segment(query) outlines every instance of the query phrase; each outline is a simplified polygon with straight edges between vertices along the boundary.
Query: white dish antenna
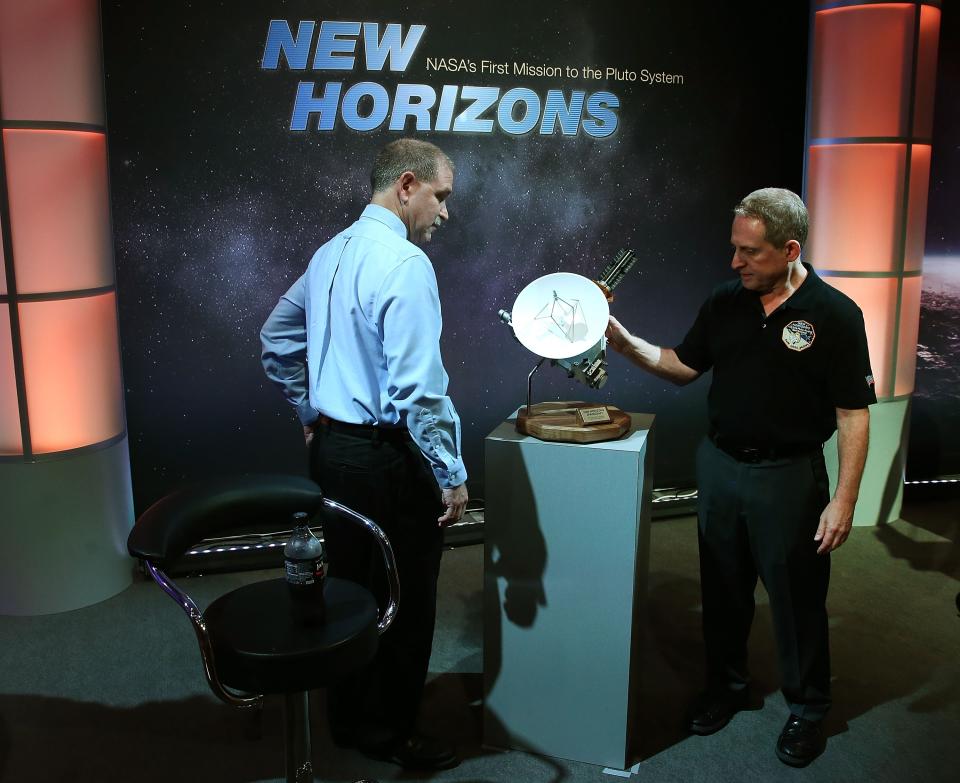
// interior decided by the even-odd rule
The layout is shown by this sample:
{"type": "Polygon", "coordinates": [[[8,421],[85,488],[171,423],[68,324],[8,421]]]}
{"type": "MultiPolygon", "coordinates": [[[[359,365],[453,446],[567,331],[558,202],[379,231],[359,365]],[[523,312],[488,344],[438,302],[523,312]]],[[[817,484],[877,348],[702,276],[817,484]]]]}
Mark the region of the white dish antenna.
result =
{"type": "Polygon", "coordinates": [[[603,337],[608,324],[609,306],[606,297],[595,282],[578,274],[561,272],[546,275],[531,282],[518,295],[510,315],[516,337],[526,348],[535,354],[550,359],[566,359],[580,355],[595,346],[603,337]]]}

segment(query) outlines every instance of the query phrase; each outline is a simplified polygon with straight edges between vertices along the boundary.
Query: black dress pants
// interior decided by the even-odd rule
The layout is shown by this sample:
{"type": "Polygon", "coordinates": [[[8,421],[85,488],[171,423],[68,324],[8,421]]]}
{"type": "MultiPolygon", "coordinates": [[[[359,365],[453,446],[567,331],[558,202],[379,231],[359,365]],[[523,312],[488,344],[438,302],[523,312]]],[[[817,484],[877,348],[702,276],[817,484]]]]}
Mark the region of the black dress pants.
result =
{"type": "MultiPolygon", "coordinates": [[[[437,587],[443,535],[436,521],[442,512],[438,487],[421,453],[409,438],[354,435],[320,425],[313,438],[310,465],[311,475],[327,497],[341,503],[372,519],[384,530],[395,552],[400,586],[399,610],[391,627],[381,638],[376,658],[369,667],[328,690],[332,736],[340,744],[385,742],[404,738],[414,730],[428,668],[435,623],[437,587]]],[[[372,536],[354,524],[328,515],[323,522],[330,575],[358,582],[372,590],[382,611],[389,595],[382,556],[372,536]]]]}
{"type": "Polygon", "coordinates": [[[759,574],[769,596],[781,672],[783,693],[793,715],[819,721],[830,707],[830,668],[826,600],[830,568],[829,554],[818,555],[814,537],[821,513],[829,501],[829,486],[822,453],[800,457],[749,463],[739,462],[705,439],[697,452],[699,542],[704,634],[708,689],[741,690],[748,683],[747,643],[754,612],[754,591],[759,574]]]}

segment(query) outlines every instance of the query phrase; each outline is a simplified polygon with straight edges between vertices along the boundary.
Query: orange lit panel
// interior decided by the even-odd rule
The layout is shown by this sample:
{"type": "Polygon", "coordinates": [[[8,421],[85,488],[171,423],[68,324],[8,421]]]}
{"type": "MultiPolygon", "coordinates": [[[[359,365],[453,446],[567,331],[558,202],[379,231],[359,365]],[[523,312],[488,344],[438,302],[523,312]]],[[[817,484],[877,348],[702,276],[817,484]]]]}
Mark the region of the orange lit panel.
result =
{"type": "Polygon", "coordinates": [[[810,147],[807,185],[808,207],[810,215],[809,260],[818,268],[841,271],[899,272],[906,146],[898,144],[880,144],[866,145],[849,144],[810,147]]]}
{"type": "Polygon", "coordinates": [[[931,154],[931,147],[927,145],[915,145],[912,149],[909,191],[909,198],[904,265],[905,271],[917,271],[922,268],[925,240],[931,154]]]}
{"type": "Polygon", "coordinates": [[[96,296],[52,301],[19,303],[24,370],[32,445],[35,454],[66,450],[104,441],[119,434],[123,428],[121,389],[115,294],[110,293],[96,296]]]}
{"type": "Polygon", "coordinates": [[[105,136],[101,133],[42,130],[4,130],[11,228],[18,294],[89,289],[112,285],[114,281],[108,198],[105,136]]]}
{"type": "Polygon", "coordinates": [[[14,0],[0,3],[0,105],[4,119],[11,120],[75,122],[102,126],[104,122],[99,8],[97,0],[14,0]]]}
{"type": "Polygon", "coordinates": [[[932,138],[933,106],[934,102],[941,10],[935,7],[923,5],[920,12],[920,28],[917,69],[916,94],[914,108],[914,138],[932,138]]]}
{"type": "Polygon", "coordinates": [[[900,322],[895,389],[896,396],[912,393],[914,389],[917,354],[917,345],[919,326],[920,300],[922,277],[904,278],[901,299],[900,322]]]}
{"type": "Polygon", "coordinates": [[[898,278],[852,278],[826,277],[826,282],[854,299],[863,312],[868,342],[868,348],[874,377],[877,397],[889,398],[891,394],[891,380],[893,376],[892,357],[893,350],[898,282],[898,278]]]}
{"type": "MultiPolygon", "coordinates": [[[[4,295],[8,293],[7,287],[6,276],[5,256],[4,252],[2,239],[0,239],[0,295],[4,295]]],[[[2,221],[0,221],[0,238],[2,238],[2,221]]]]}
{"type": "Polygon", "coordinates": [[[815,15],[815,38],[811,106],[811,134],[813,138],[836,137],[901,137],[907,135],[908,106],[910,97],[914,8],[913,4],[878,4],[818,11],[815,15]]]}
{"type": "Polygon", "coordinates": [[[12,344],[9,317],[9,305],[0,303],[0,455],[22,454],[22,445],[18,402],[14,370],[12,344]]]}

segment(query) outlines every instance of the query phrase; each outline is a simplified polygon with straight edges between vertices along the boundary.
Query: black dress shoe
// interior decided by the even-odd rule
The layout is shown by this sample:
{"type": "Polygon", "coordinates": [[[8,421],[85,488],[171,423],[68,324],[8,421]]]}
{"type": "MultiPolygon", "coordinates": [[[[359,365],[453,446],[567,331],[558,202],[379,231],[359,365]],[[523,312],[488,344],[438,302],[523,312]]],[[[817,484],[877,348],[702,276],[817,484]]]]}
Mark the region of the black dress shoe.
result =
{"type": "Polygon", "coordinates": [[[360,744],[359,749],[362,754],[373,759],[394,763],[406,769],[423,770],[441,770],[455,767],[461,762],[452,745],[438,739],[416,734],[402,740],[396,740],[380,745],[372,745],[360,744]]]}
{"type": "Polygon", "coordinates": [[[730,691],[722,692],[708,691],[703,693],[695,700],[687,714],[687,727],[690,732],[703,736],[713,734],[726,726],[736,712],[744,708],[747,703],[747,691],[745,688],[739,691],[730,691]]]}
{"type": "Polygon", "coordinates": [[[804,767],[816,758],[824,749],[825,745],[822,734],[819,721],[811,721],[791,714],[786,723],[779,737],[776,749],[777,756],[783,763],[795,767],[804,767]]]}

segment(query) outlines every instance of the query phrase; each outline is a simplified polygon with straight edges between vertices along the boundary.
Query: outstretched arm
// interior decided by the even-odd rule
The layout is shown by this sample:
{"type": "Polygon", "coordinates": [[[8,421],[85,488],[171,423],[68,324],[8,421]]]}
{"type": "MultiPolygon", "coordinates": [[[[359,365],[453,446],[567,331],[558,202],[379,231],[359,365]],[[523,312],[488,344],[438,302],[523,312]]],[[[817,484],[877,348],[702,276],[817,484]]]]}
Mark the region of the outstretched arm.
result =
{"type": "Polygon", "coordinates": [[[610,315],[606,335],[610,346],[635,364],[657,376],[679,385],[685,385],[699,377],[700,373],[681,362],[673,349],[655,346],[632,334],[622,326],[616,318],[610,315]]]}

